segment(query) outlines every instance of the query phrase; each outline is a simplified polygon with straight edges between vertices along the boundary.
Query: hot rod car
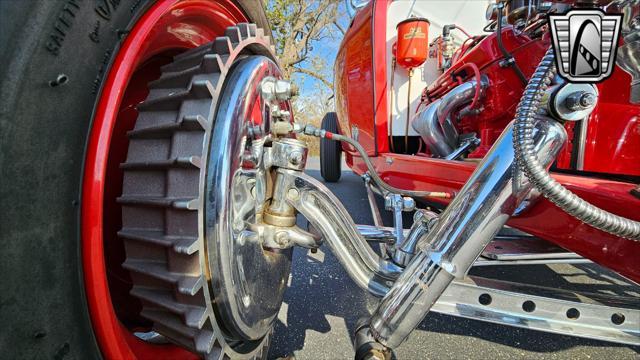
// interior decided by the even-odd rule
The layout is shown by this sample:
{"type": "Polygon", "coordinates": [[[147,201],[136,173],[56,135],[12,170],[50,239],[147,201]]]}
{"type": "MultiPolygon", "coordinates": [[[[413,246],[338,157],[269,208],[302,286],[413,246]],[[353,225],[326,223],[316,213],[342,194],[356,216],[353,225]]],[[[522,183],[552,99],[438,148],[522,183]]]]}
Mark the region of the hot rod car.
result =
{"type": "Polygon", "coordinates": [[[640,282],[640,9],[638,0],[510,0],[458,2],[371,0],[345,2],[353,17],[335,59],[335,113],[326,114],[321,127],[296,122],[291,102],[297,88],[283,78],[260,0],[62,0],[58,1],[0,1],[1,84],[0,89],[0,185],[2,250],[0,254],[0,349],[7,358],[208,359],[265,359],[290,274],[293,247],[330,249],[356,285],[381,299],[377,309],[354,330],[354,351],[356,359],[388,359],[430,311],[525,328],[632,345],[640,345],[640,310],[637,297],[626,294],[590,294],[543,287],[541,294],[525,284],[467,276],[471,267],[594,262],[633,282],[640,282]],[[367,187],[375,225],[357,224],[327,185],[304,172],[309,150],[299,133],[321,140],[321,173],[327,183],[340,180],[342,154],[367,187]],[[391,228],[378,220],[378,194],[395,219],[391,228]]]}

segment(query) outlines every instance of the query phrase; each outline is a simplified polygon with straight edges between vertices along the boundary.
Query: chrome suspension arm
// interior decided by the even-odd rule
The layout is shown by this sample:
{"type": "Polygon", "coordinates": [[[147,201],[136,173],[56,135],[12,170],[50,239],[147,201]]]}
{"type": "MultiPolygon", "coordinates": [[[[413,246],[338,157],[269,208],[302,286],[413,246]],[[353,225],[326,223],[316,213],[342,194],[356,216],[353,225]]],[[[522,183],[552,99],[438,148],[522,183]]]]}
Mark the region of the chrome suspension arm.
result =
{"type": "Polygon", "coordinates": [[[370,247],[347,211],[338,199],[319,181],[299,171],[278,168],[277,175],[287,192],[274,192],[274,199],[283,199],[307,219],[323,236],[333,253],[357,285],[375,295],[380,297],[384,296],[402,271],[400,267],[379,257],[370,247]]]}

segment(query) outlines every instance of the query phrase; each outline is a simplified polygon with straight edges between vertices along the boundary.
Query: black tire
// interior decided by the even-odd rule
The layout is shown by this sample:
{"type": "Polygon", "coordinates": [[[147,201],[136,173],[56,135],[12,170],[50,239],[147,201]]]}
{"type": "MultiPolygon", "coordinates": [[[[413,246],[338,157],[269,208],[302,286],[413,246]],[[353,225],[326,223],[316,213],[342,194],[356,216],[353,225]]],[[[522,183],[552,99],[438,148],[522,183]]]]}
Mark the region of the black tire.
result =
{"type": "MultiPolygon", "coordinates": [[[[342,149],[341,142],[322,138],[320,141],[320,168],[322,178],[327,182],[336,182],[340,179],[342,170],[341,161],[342,149]]],[[[334,133],[338,133],[338,120],[336,112],[328,112],[323,118],[321,124],[321,129],[334,133]]]]}
{"type": "MultiPolygon", "coordinates": [[[[0,244],[2,248],[0,254],[0,345],[3,359],[60,359],[64,358],[95,359],[102,358],[91,327],[84,291],[80,243],[80,194],[86,143],[95,104],[110,63],[127,31],[154,1],[149,0],[92,1],[72,0],[0,0],[0,142],[0,244]],[[97,6],[107,6],[110,10],[108,20],[98,19],[97,6]],[[93,32],[97,21],[101,21],[99,42],[92,41],[88,35],[93,32]],[[57,27],[65,32],[58,45],[50,41],[57,27]]],[[[262,28],[269,29],[261,2],[253,0],[237,0],[250,20],[262,28]]]]}

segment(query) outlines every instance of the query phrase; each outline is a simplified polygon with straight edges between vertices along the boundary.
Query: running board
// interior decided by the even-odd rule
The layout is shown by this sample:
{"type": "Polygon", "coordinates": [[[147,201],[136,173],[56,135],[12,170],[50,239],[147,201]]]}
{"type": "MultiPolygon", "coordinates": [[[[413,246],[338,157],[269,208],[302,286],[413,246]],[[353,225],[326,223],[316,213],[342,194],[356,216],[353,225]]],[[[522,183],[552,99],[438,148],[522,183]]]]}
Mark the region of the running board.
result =
{"type": "Polygon", "coordinates": [[[461,281],[454,281],[430,310],[443,314],[528,329],[579,337],[632,345],[640,345],[640,301],[636,298],[620,296],[610,297],[598,294],[588,294],[476,277],[468,277],[461,281]],[[589,303],[589,299],[609,300],[616,303],[619,307],[606,306],[595,302],[589,303]],[[527,294],[528,293],[543,293],[552,294],[560,299],[527,294]],[[586,302],[569,301],[565,299],[580,299],[586,302]]]}

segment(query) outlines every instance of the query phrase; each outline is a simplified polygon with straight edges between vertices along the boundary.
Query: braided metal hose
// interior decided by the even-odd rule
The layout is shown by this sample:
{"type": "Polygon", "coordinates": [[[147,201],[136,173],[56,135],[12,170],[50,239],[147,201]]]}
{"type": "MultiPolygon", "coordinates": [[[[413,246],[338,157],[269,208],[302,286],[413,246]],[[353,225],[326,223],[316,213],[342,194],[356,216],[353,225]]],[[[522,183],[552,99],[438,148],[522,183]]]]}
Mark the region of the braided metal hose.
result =
{"type": "Polygon", "coordinates": [[[564,187],[551,177],[547,170],[539,162],[534,151],[533,132],[535,120],[541,109],[541,100],[552,79],[556,74],[556,69],[553,49],[551,47],[546,53],[528,83],[518,106],[515,119],[513,143],[517,162],[534,186],[548,199],[564,211],[583,222],[603,231],[625,238],[638,241],[640,237],[640,222],[624,218],[601,209],[585,201],[564,187]]]}

